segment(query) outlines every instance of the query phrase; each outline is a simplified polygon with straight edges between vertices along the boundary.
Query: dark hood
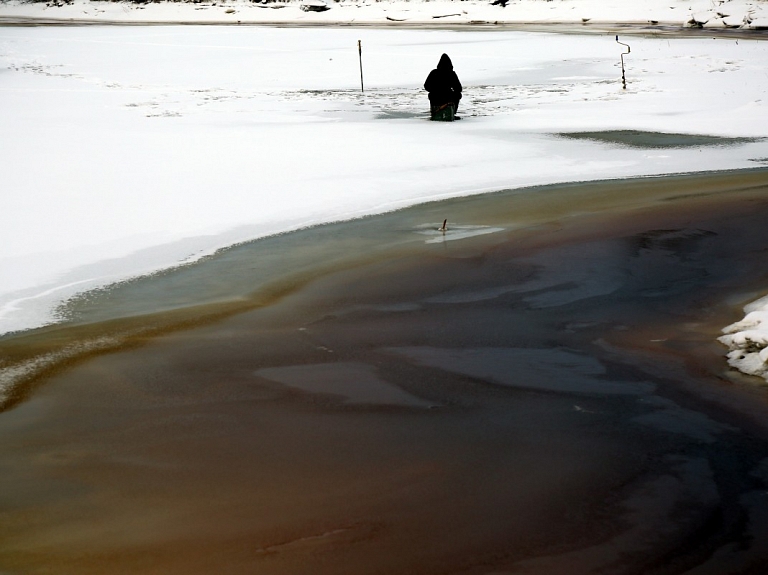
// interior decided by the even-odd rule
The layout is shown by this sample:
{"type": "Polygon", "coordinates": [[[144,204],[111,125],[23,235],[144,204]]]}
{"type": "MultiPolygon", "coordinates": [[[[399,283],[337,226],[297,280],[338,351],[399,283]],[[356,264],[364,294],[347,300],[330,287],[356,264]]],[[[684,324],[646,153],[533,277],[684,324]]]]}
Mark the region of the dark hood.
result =
{"type": "Polygon", "coordinates": [[[451,60],[447,54],[442,54],[442,55],[438,64],[437,67],[438,70],[453,70],[453,66],[451,60]]]}

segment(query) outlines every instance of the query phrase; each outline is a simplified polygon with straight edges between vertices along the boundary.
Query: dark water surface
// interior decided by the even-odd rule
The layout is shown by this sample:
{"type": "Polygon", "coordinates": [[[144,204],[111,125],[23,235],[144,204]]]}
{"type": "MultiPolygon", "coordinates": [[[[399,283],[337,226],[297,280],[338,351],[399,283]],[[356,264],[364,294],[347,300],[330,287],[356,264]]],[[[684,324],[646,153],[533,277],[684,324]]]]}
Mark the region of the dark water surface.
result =
{"type": "Polygon", "coordinates": [[[175,573],[366,574],[370,573],[681,574],[764,573],[768,560],[768,402],[761,382],[729,371],[716,338],[719,328],[739,318],[739,306],[768,288],[764,259],[768,244],[768,170],[550,187],[435,203],[382,216],[305,230],[232,248],[198,264],[132,282],[69,304],[70,324],[0,341],[2,351],[22,361],[96,339],[113,338],[101,348],[46,367],[17,387],[0,419],[0,573],[175,573]],[[436,230],[448,217],[448,232],[436,230]]]}

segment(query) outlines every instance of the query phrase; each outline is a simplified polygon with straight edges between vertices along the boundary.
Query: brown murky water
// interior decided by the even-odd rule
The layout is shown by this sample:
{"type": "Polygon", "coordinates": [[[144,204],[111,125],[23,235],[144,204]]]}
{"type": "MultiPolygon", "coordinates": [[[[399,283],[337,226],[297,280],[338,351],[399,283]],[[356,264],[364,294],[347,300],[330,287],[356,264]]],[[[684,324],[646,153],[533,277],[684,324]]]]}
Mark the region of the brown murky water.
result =
{"type": "Polygon", "coordinates": [[[0,341],[8,357],[27,358],[94,338],[113,337],[115,349],[72,356],[18,386],[0,419],[0,573],[267,573],[271,574],[486,573],[585,574],[762,573],[768,561],[766,396],[760,384],[727,371],[716,330],[739,317],[738,305],[768,286],[762,266],[768,242],[768,171],[562,186],[440,203],[239,246],[204,263],[122,286],[96,300],[72,302],[69,325],[0,341]],[[435,230],[447,216],[449,232],[435,230]]]}

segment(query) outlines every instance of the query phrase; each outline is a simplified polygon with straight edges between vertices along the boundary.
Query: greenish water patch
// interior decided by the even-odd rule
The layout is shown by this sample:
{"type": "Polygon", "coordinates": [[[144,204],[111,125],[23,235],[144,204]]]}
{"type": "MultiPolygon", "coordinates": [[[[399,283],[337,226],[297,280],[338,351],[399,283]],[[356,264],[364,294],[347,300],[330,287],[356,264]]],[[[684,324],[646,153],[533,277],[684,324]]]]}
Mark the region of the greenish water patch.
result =
{"type": "Polygon", "coordinates": [[[651,132],[632,130],[614,130],[610,131],[570,132],[556,134],[560,137],[577,140],[586,140],[632,148],[655,149],[671,149],[739,145],[759,141],[763,138],[727,137],[673,133],[651,132]]]}

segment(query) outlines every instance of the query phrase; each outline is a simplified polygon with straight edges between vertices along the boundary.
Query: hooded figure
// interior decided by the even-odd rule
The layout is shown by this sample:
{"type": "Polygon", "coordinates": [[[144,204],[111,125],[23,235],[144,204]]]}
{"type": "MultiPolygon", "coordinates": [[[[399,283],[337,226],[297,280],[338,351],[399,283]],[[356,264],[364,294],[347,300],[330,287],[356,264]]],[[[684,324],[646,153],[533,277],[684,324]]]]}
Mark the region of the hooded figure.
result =
{"type": "Polygon", "coordinates": [[[428,91],[431,108],[433,112],[438,108],[448,103],[453,104],[455,112],[458,108],[458,104],[462,96],[462,87],[456,73],[454,72],[452,62],[447,54],[442,54],[436,69],[432,70],[425,81],[424,88],[428,91]]]}

